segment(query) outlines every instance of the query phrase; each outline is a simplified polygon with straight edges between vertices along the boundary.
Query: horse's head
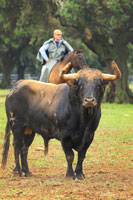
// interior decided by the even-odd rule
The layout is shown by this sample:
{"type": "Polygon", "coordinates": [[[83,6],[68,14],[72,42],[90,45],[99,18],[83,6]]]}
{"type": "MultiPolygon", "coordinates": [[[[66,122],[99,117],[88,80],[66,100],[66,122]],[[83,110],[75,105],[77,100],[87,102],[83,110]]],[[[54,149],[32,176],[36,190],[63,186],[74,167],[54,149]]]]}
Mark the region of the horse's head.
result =
{"type": "Polygon", "coordinates": [[[73,68],[77,70],[78,71],[79,70],[87,67],[87,64],[85,59],[82,53],[83,51],[83,49],[79,49],[81,50],[76,50],[72,52],[71,61],[70,61],[73,68]]]}

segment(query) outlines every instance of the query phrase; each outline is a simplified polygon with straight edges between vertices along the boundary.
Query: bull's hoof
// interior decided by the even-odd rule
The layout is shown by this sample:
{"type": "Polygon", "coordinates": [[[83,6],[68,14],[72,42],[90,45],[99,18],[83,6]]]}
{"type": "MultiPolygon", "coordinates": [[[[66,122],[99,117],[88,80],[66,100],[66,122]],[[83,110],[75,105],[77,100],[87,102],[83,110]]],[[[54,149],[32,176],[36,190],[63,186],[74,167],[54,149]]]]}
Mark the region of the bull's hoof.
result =
{"type": "Polygon", "coordinates": [[[15,176],[19,175],[21,177],[23,173],[22,170],[18,170],[16,167],[13,169],[13,173],[15,176]]]}
{"type": "Polygon", "coordinates": [[[72,171],[70,171],[66,173],[66,178],[71,179],[73,179],[74,181],[75,177],[74,172],[72,171]]]}
{"type": "Polygon", "coordinates": [[[32,172],[28,171],[30,172],[23,172],[25,173],[25,177],[29,177],[32,176],[32,172]]]}
{"type": "Polygon", "coordinates": [[[75,180],[76,177],[74,176],[67,176],[66,174],[66,179],[69,180],[75,180]]]}
{"type": "Polygon", "coordinates": [[[80,180],[84,180],[85,178],[85,176],[82,172],[81,174],[77,174],[76,177],[76,178],[80,180]]]}

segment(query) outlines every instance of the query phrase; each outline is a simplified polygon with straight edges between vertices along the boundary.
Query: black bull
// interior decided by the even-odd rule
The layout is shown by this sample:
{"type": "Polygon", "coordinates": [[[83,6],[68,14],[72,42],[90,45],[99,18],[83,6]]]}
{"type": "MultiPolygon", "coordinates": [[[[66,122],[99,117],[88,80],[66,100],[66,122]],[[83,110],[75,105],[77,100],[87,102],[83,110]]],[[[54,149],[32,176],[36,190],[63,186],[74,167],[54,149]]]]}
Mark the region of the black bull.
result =
{"type": "Polygon", "coordinates": [[[39,81],[25,80],[18,81],[8,94],[6,100],[6,111],[8,120],[6,128],[4,148],[3,150],[2,167],[5,167],[9,148],[10,132],[11,129],[14,137],[14,143],[13,141],[16,168],[15,169],[20,175],[23,171],[26,176],[29,172],[27,159],[28,149],[34,138],[35,133],[41,134],[47,141],[53,138],[60,140],[65,154],[68,166],[67,169],[66,176],[71,177],[84,178],[82,167],[86,152],[93,139],[95,130],[97,129],[101,115],[101,109],[100,107],[106,84],[110,81],[116,80],[120,78],[121,74],[115,62],[111,62],[115,71],[115,75],[107,74],[103,74],[101,71],[92,69],[84,69],[74,74],[64,74],[64,70],[60,75],[67,83],[58,85],[38,82],[39,81]],[[72,166],[74,158],[73,148],[78,152],[78,159],[75,171],[75,175],[72,166]],[[20,167],[19,156],[21,157],[21,165],[20,167]]]}

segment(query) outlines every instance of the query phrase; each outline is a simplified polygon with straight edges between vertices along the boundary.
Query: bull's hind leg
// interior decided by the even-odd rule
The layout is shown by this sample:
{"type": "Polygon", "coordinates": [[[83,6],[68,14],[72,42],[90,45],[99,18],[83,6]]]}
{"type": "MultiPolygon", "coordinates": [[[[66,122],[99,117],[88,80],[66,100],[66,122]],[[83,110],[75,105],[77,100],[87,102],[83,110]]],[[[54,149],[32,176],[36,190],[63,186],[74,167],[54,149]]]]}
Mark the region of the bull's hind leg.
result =
{"type": "Polygon", "coordinates": [[[72,147],[71,140],[69,139],[64,139],[62,142],[62,146],[65,153],[66,158],[68,166],[67,167],[66,177],[73,177],[74,179],[74,172],[72,166],[74,158],[74,153],[72,149],[72,147]]]}
{"type": "Polygon", "coordinates": [[[49,140],[50,140],[45,134],[41,134],[42,137],[44,141],[44,148],[45,146],[44,152],[45,157],[48,153],[48,148],[49,140]]]}
{"type": "Polygon", "coordinates": [[[29,170],[28,163],[27,159],[29,146],[32,144],[35,134],[35,132],[31,132],[33,133],[30,135],[24,135],[23,142],[23,144],[21,152],[21,158],[22,170],[25,174],[25,176],[27,176],[31,175],[31,172],[29,170]]]}
{"type": "Polygon", "coordinates": [[[13,142],[14,150],[15,164],[16,166],[13,171],[15,173],[19,173],[20,177],[22,175],[22,171],[20,165],[19,158],[21,151],[22,147],[23,135],[23,127],[21,127],[18,125],[14,125],[12,128],[13,135],[14,137],[13,142]]]}

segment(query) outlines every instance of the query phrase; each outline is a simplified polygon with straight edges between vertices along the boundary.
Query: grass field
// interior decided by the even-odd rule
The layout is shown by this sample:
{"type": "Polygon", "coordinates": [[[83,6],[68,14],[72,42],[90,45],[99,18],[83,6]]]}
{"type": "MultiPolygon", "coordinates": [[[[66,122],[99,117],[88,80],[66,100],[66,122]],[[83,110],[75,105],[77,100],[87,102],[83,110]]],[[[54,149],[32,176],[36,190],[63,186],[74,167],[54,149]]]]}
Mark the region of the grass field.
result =
{"type": "Polygon", "coordinates": [[[129,87],[133,93],[133,83],[131,83],[130,82],[129,87]]]}
{"type": "MultiPolygon", "coordinates": [[[[104,103],[102,106],[102,117],[93,142],[88,150],[84,163],[84,172],[87,178],[83,180],[70,180],[65,178],[66,168],[67,164],[66,163],[65,157],[60,144],[57,140],[51,140],[49,148],[49,154],[45,158],[43,152],[44,151],[36,151],[37,147],[43,147],[43,139],[38,135],[36,135],[35,139],[30,148],[28,158],[30,171],[32,172],[32,177],[20,177],[13,175],[12,170],[14,166],[14,159],[12,143],[12,136],[11,139],[11,143],[9,152],[7,165],[5,170],[0,169],[0,199],[13,200],[68,200],[72,199],[79,200],[128,200],[133,199],[133,175],[132,164],[133,158],[131,157],[133,140],[132,133],[133,135],[133,105],[125,104],[121,105],[104,103]]],[[[2,90],[0,93],[0,153],[2,151],[5,123],[6,125],[6,119],[4,103],[7,90],[2,90]]],[[[74,167],[75,167],[77,155],[75,151],[74,167]]],[[[1,153],[0,154],[0,161],[1,159],[1,153]]]]}

